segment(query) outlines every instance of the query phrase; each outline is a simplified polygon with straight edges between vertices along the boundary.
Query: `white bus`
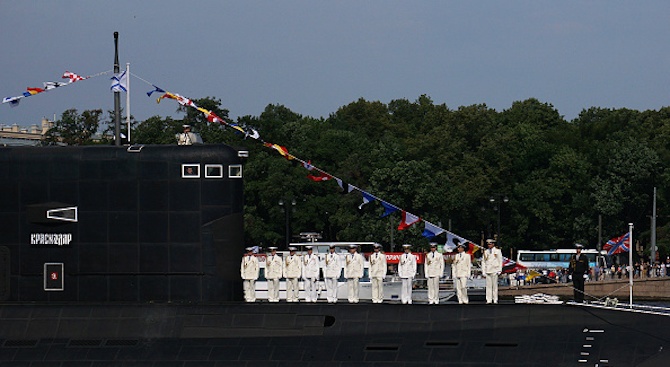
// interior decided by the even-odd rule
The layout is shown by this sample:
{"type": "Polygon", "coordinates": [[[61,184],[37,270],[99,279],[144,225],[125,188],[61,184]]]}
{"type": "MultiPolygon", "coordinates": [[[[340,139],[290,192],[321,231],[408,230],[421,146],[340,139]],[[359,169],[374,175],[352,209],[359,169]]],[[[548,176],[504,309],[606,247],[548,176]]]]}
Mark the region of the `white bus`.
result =
{"type": "MultiPolygon", "coordinates": [[[[571,256],[576,253],[576,249],[555,249],[553,250],[518,250],[517,257],[517,263],[530,269],[550,270],[554,270],[558,268],[568,269],[571,256]]],[[[584,249],[581,253],[586,255],[589,260],[589,266],[593,267],[597,265],[605,265],[604,258],[606,251],[599,252],[594,249],[584,249]]]]}

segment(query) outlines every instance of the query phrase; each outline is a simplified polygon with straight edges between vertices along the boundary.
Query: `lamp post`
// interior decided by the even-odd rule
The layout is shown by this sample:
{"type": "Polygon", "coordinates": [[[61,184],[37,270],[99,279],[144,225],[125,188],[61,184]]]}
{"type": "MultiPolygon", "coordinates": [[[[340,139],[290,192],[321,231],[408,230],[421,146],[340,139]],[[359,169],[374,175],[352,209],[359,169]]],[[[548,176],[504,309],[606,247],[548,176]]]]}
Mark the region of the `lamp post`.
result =
{"type": "Polygon", "coordinates": [[[278,205],[281,207],[285,214],[285,247],[288,248],[290,241],[290,215],[291,211],[293,211],[296,204],[296,200],[292,198],[290,202],[285,202],[284,199],[279,199],[278,205]]]}
{"type": "Polygon", "coordinates": [[[497,228],[496,233],[498,245],[500,247],[502,247],[502,243],[500,230],[501,222],[501,214],[502,204],[510,201],[507,195],[501,194],[495,194],[489,197],[489,202],[494,205],[494,210],[497,210],[497,228]]]}

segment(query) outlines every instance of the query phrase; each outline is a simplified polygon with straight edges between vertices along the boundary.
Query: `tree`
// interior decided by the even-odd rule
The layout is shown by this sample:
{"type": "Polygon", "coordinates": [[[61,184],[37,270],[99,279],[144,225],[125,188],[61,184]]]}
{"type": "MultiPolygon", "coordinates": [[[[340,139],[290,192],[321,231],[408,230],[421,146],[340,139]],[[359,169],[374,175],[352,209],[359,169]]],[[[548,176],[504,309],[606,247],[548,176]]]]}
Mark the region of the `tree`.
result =
{"type": "Polygon", "coordinates": [[[181,127],[182,124],[180,120],[174,120],[170,117],[162,118],[158,116],[154,116],[138,124],[132,135],[132,142],[140,144],[176,144],[176,140],[175,135],[183,131],[181,127]]]}
{"type": "MultiPolygon", "coordinates": [[[[101,142],[106,144],[113,143],[115,138],[115,112],[112,110],[108,110],[108,119],[104,122],[105,128],[102,132],[101,142]]],[[[123,109],[121,109],[120,126],[120,132],[122,135],[121,141],[126,144],[128,137],[126,119],[127,116],[123,116],[123,109]],[[127,138],[123,138],[124,135],[127,138]]],[[[130,124],[131,134],[136,128],[138,123],[132,115],[130,117],[130,124]]],[[[136,142],[135,141],[132,135],[131,136],[132,143],[136,142]]]]}
{"type": "Polygon", "coordinates": [[[51,144],[62,143],[69,145],[81,145],[94,144],[92,137],[98,130],[99,124],[99,118],[102,113],[102,109],[92,110],[86,110],[80,115],[76,109],[69,109],[62,113],[61,119],[55,122],[53,127],[46,132],[44,141],[51,144]]]}
{"type": "MultiPolygon", "coordinates": [[[[206,115],[202,112],[193,108],[180,105],[177,110],[186,114],[183,120],[183,124],[188,124],[193,126],[196,132],[201,135],[205,143],[221,143],[231,141],[231,137],[232,131],[226,131],[225,125],[208,121],[206,115]]],[[[221,107],[221,100],[214,97],[204,97],[206,98],[194,99],[193,102],[197,106],[213,113],[227,122],[230,122],[228,110],[221,107]]]]}

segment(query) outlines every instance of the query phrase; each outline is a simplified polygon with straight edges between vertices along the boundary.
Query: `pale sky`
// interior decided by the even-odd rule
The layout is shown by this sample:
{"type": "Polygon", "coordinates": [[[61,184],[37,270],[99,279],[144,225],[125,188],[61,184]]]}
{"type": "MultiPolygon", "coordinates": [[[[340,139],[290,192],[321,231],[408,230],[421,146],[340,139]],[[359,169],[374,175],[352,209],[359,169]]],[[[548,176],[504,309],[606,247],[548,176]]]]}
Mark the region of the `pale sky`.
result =
{"type": "MultiPolygon", "coordinates": [[[[402,97],[414,102],[423,93],[451,108],[483,103],[499,111],[510,108],[513,102],[533,97],[553,105],[569,121],[591,106],[607,108],[657,109],[670,104],[670,0],[626,1],[541,1],[475,1],[313,0],[307,1],[200,0],[188,1],[0,0],[0,98],[20,95],[28,87],[42,87],[42,81],[59,81],[65,69],[85,76],[113,69],[113,31],[120,32],[119,50],[122,67],[129,62],[133,73],[165,89],[193,99],[209,96],[220,98],[232,117],[260,114],[267,104],[281,104],[300,114],[323,118],[359,98],[386,103],[402,97]]],[[[18,107],[0,106],[0,124],[28,126],[71,108],[113,110],[110,74],[23,99],[18,107]]],[[[182,117],[174,112],[178,104],[168,99],[159,104],[144,94],[152,88],[139,79],[131,78],[131,113],[140,121],[154,115],[182,117]]]]}

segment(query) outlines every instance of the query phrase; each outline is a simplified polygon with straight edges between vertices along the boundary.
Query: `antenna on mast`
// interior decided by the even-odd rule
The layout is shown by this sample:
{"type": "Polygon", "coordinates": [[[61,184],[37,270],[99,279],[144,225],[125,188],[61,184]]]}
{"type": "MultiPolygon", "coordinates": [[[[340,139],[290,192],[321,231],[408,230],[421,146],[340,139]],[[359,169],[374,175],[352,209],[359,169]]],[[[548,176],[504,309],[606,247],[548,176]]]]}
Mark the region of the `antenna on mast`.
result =
{"type": "MultiPolygon", "coordinates": [[[[120,131],[120,91],[114,91],[114,109],[115,137],[115,146],[121,146],[120,131]]],[[[118,32],[114,32],[114,43],[115,47],[114,66],[114,72],[116,76],[120,70],[119,64],[118,47],[118,32]]]]}

